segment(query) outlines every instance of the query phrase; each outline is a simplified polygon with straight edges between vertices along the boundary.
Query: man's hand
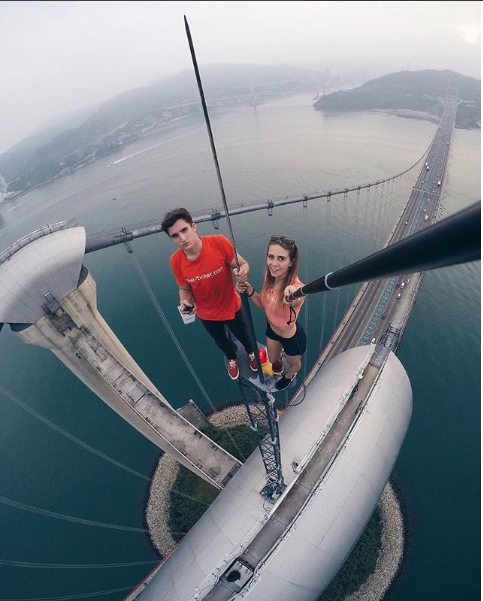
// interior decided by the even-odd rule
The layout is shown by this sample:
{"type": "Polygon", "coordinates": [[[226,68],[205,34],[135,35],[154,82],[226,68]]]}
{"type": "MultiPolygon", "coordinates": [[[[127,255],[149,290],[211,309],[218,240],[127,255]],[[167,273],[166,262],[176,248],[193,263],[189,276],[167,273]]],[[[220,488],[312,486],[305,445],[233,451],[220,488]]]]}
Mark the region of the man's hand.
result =
{"type": "Polygon", "coordinates": [[[186,314],[191,314],[196,313],[196,305],[187,300],[183,300],[180,302],[181,310],[182,312],[186,314]]]}
{"type": "Polygon", "coordinates": [[[233,270],[233,272],[237,281],[237,284],[241,284],[245,283],[248,277],[249,273],[248,265],[246,263],[243,265],[241,265],[239,269],[235,267],[233,270]]]}
{"type": "Polygon", "coordinates": [[[238,265],[235,257],[229,264],[233,271],[233,273],[238,283],[243,284],[247,279],[250,273],[250,268],[248,263],[242,256],[238,254],[237,256],[238,260],[238,265]]]}

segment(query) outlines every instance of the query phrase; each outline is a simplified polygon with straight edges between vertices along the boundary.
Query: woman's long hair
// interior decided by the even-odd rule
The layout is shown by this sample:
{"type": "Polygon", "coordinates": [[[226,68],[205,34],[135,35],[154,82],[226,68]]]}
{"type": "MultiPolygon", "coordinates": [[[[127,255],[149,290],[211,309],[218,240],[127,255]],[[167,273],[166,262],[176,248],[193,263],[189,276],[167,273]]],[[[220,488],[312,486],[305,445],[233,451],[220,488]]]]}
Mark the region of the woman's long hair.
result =
{"type": "MultiPolygon", "coordinates": [[[[281,284],[280,290],[283,291],[288,286],[294,283],[298,276],[299,253],[299,249],[296,242],[289,236],[282,234],[279,238],[287,238],[293,241],[289,245],[280,240],[276,242],[269,240],[266,252],[267,257],[271,245],[278,245],[289,252],[289,257],[292,264],[289,268],[281,284]]],[[[267,265],[265,265],[265,276],[263,285],[261,291],[261,296],[264,297],[267,293],[269,288],[273,288],[275,284],[275,278],[270,273],[270,271],[267,265]]],[[[283,296],[281,293],[277,304],[283,305],[283,296]]]]}

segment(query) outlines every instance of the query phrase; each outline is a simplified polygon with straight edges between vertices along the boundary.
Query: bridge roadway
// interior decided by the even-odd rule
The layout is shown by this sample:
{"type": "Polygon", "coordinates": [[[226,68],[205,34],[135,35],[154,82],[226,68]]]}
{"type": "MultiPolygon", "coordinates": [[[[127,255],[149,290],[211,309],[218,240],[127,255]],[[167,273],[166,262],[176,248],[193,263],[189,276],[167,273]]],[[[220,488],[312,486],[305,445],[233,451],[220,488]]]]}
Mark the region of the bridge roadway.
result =
{"type": "MultiPolygon", "coordinates": [[[[343,319],[339,328],[335,332],[318,361],[318,365],[345,350],[363,344],[377,342],[392,321],[397,321],[402,327],[401,334],[411,310],[422,274],[406,274],[383,280],[372,281],[363,285],[343,319]],[[406,298],[412,294],[412,299],[406,298]]],[[[447,166],[456,110],[456,100],[446,101],[445,110],[423,166],[400,218],[387,240],[385,246],[393,244],[408,236],[424,229],[436,221],[438,217],[447,166]]]]}

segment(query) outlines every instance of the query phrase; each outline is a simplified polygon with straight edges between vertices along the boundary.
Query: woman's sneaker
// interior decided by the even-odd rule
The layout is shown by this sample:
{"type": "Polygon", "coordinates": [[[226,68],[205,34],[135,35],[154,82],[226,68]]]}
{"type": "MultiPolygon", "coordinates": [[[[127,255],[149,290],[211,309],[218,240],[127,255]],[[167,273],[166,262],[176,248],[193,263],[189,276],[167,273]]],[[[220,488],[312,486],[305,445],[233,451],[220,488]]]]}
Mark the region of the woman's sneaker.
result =
{"type": "Polygon", "coordinates": [[[257,364],[256,361],[255,355],[253,352],[248,354],[248,360],[250,368],[253,372],[257,372],[258,370],[257,364]]]}
{"type": "Polygon", "coordinates": [[[275,385],[275,390],[280,391],[287,389],[292,381],[293,381],[297,374],[294,374],[291,378],[287,378],[285,374],[275,385]]]}
{"type": "Polygon", "coordinates": [[[278,376],[282,374],[283,372],[283,364],[281,360],[280,360],[273,363],[272,364],[272,371],[275,376],[278,376]]]}
{"type": "Polygon", "coordinates": [[[234,360],[228,360],[228,373],[231,379],[234,380],[238,379],[239,375],[239,368],[237,359],[232,359],[234,360]]]}

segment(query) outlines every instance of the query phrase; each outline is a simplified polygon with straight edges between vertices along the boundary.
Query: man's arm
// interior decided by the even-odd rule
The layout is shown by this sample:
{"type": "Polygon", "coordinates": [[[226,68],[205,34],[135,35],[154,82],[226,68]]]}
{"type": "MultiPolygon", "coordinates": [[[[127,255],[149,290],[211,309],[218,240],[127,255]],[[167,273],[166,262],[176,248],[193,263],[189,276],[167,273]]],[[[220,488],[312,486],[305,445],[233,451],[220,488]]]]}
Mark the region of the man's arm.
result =
{"type": "Polygon", "coordinates": [[[181,310],[186,310],[193,309],[189,312],[195,312],[196,310],[191,288],[188,284],[179,286],[179,294],[181,310]]]}
{"type": "Polygon", "coordinates": [[[234,256],[233,260],[229,264],[232,269],[236,279],[238,283],[242,284],[247,280],[250,273],[250,268],[248,262],[239,254],[237,254],[239,266],[239,270],[234,256]]]}
{"type": "Polygon", "coordinates": [[[192,309],[195,304],[191,288],[189,284],[185,280],[179,265],[179,260],[178,262],[176,252],[170,259],[170,264],[171,268],[179,287],[179,294],[181,311],[191,313],[196,311],[196,308],[192,309]]]}

